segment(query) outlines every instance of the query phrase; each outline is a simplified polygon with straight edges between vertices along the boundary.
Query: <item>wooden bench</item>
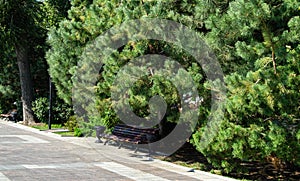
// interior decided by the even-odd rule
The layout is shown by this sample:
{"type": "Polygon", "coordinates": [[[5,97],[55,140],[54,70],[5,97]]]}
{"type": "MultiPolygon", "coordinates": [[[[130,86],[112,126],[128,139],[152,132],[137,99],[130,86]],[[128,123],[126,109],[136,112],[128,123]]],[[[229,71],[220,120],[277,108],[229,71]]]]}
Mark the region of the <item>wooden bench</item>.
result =
{"type": "MultiPolygon", "coordinates": [[[[98,136],[96,133],[96,135],[99,141],[101,137],[107,140],[104,143],[105,146],[108,142],[108,141],[112,140],[118,143],[119,144],[118,148],[122,147],[124,143],[130,143],[134,145],[136,145],[135,152],[136,153],[137,152],[139,148],[139,144],[146,144],[157,141],[159,138],[159,129],[155,128],[147,128],[145,129],[122,124],[119,124],[114,127],[112,134],[106,134],[102,133],[104,132],[103,127],[97,127],[98,129],[98,136]],[[101,134],[102,129],[103,131],[101,134]]],[[[151,148],[149,147],[148,146],[150,155],[152,152],[151,148]]]]}

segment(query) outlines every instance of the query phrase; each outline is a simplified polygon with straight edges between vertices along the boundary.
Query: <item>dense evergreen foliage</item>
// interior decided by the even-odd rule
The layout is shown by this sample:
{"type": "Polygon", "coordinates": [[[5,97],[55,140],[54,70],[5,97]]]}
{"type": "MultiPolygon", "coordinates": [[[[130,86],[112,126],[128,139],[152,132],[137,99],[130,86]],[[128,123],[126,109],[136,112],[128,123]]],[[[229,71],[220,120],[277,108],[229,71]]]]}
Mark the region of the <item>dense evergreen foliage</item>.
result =
{"type": "Polygon", "coordinates": [[[12,109],[13,104],[16,100],[16,98],[20,97],[20,91],[15,91],[19,89],[19,82],[18,78],[19,78],[18,72],[18,68],[17,63],[15,59],[14,54],[12,47],[4,47],[8,45],[4,43],[2,44],[1,45],[1,50],[5,50],[6,48],[6,52],[0,54],[0,60],[1,58],[0,67],[1,71],[0,72],[0,78],[1,76],[0,83],[0,109],[1,113],[5,113],[12,109]]]}
{"type": "MultiPolygon", "coordinates": [[[[190,140],[199,151],[203,153],[214,166],[221,167],[228,171],[237,166],[242,161],[261,160],[262,162],[272,160],[275,165],[280,166],[291,163],[299,165],[299,104],[300,100],[299,85],[299,59],[300,53],[299,32],[299,2],[286,0],[278,1],[266,1],[262,0],[248,1],[243,0],[227,1],[143,1],[126,2],[122,1],[99,1],[74,3],[69,13],[70,19],[60,23],[60,27],[50,33],[50,43],[52,48],[48,55],[51,74],[59,88],[59,95],[71,104],[72,77],[84,48],[89,42],[113,26],[128,20],[144,17],[163,18],[179,22],[202,34],[206,41],[215,52],[226,75],[225,80],[227,84],[227,102],[225,108],[225,116],[217,135],[206,148],[201,148],[201,138],[210,114],[210,93],[209,86],[205,86],[205,76],[200,66],[192,58],[179,48],[163,42],[148,40],[128,43],[123,49],[115,52],[113,56],[103,61],[104,65],[96,90],[98,96],[97,105],[99,116],[95,119],[91,119],[92,124],[103,124],[110,127],[119,121],[113,109],[110,91],[113,87],[113,82],[121,67],[128,63],[133,58],[146,54],[159,54],[174,58],[184,66],[193,76],[198,85],[198,91],[205,100],[200,109],[199,127],[190,140]]],[[[136,83],[131,92],[130,101],[132,108],[140,117],[147,116],[147,105],[150,97],[156,94],[163,95],[169,106],[176,104],[179,98],[173,85],[156,77],[146,76],[136,83]]],[[[178,110],[171,112],[169,109],[166,119],[170,122],[175,122],[178,117],[178,110]]]]}
{"type": "Polygon", "coordinates": [[[240,161],[251,160],[272,161],[278,167],[291,163],[299,164],[299,152],[300,148],[299,139],[300,132],[299,127],[300,86],[299,35],[299,27],[300,3],[295,1],[251,1],[237,0],[231,2],[226,10],[208,16],[205,24],[208,30],[206,38],[209,43],[215,50],[226,74],[226,81],[228,90],[226,107],[225,120],[220,127],[219,134],[208,148],[202,150],[200,142],[201,131],[194,134],[193,141],[198,150],[202,151],[214,165],[222,167],[229,170],[238,165],[240,161]]]}

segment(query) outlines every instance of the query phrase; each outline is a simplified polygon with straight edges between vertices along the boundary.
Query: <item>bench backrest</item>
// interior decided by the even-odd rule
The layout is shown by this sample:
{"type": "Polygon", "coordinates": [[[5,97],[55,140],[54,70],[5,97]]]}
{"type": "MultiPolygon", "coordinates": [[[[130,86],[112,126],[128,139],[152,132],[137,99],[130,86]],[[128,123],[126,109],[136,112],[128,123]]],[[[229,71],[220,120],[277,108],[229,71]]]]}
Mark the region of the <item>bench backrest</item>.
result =
{"type": "Polygon", "coordinates": [[[156,138],[157,140],[159,133],[159,129],[155,128],[146,128],[146,129],[135,127],[130,126],[122,124],[119,124],[115,126],[112,132],[113,135],[124,137],[141,141],[142,142],[146,142],[144,143],[151,141],[155,141],[156,138]]]}

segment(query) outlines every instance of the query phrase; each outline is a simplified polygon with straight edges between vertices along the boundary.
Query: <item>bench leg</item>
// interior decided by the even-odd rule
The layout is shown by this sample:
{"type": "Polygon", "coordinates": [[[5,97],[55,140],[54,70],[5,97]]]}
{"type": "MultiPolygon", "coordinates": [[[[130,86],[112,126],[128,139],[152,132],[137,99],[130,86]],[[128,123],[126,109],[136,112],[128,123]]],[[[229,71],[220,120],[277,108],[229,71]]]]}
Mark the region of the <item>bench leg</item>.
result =
{"type": "Polygon", "coordinates": [[[123,143],[119,143],[118,149],[120,149],[123,145],[123,143]]]}
{"type": "Polygon", "coordinates": [[[103,141],[99,139],[94,142],[96,143],[103,143],[103,141]]]}
{"type": "Polygon", "coordinates": [[[148,144],[149,156],[153,155],[155,153],[151,148],[150,144],[148,144]]]}
{"type": "Polygon", "coordinates": [[[105,146],[107,144],[109,140],[107,139],[104,143],[105,146]]]}
{"type": "Polygon", "coordinates": [[[94,142],[97,143],[103,143],[103,141],[99,138],[94,142]]]}
{"type": "Polygon", "coordinates": [[[139,149],[139,146],[137,145],[134,151],[134,153],[137,153],[139,149]]]}

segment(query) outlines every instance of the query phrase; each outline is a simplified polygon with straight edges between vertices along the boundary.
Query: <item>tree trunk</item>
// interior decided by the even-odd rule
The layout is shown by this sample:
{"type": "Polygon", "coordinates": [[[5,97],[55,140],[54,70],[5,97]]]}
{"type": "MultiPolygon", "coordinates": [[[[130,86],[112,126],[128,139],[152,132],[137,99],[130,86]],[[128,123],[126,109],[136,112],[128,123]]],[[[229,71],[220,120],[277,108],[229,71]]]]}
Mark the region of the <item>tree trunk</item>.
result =
{"type": "Polygon", "coordinates": [[[30,65],[28,58],[28,50],[27,46],[23,43],[18,43],[16,44],[15,45],[15,49],[17,57],[18,66],[19,70],[20,80],[22,96],[21,101],[22,101],[23,111],[23,122],[25,125],[29,125],[35,123],[31,104],[34,99],[33,93],[33,89],[31,76],[30,65]]]}

